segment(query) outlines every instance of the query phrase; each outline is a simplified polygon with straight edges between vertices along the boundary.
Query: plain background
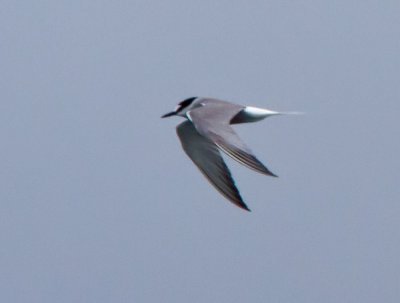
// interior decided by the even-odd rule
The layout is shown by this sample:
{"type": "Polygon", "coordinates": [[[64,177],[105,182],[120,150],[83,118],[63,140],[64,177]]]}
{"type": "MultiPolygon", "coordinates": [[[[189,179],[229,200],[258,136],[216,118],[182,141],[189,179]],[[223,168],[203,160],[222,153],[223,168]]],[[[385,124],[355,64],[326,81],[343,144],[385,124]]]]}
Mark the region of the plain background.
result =
{"type": "Polygon", "coordinates": [[[0,302],[382,302],[400,302],[400,188],[399,184],[400,42],[400,1],[138,1],[4,1],[0,2],[0,185],[0,302]],[[210,186],[182,151],[175,133],[179,118],[159,119],[183,99],[196,95],[216,97],[238,103],[284,111],[305,111],[307,115],[275,117],[255,124],[237,126],[236,130],[267,166],[280,177],[276,179],[257,174],[227,159],[242,195],[253,212],[248,213],[232,205],[210,186]]]}

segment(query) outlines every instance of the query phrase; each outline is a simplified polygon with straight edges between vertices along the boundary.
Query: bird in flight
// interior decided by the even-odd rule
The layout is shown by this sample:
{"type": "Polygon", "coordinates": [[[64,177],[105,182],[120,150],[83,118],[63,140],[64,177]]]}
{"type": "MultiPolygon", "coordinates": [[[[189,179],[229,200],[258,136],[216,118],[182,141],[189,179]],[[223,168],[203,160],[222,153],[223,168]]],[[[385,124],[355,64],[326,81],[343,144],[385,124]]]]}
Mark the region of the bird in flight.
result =
{"type": "Polygon", "coordinates": [[[250,210],[243,200],[237,188],[229,170],[222,157],[221,151],[235,160],[251,169],[268,176],[278,177],[273,173],[253,155],[252,151],[246,146],[235,132],[231,126],[233,124],[256,122],[261,120],[270,116],[284,114],[276,111],[254,107],[240,105],[221,100],[211,98],[193,97],[182,101],[176,106],[175,110],[162,116],[162,118],[173,116],[180,116],[188,119],[177,126],[177,134],[185,152],[208,180],[216,189],[232,203],[245,210],[250,211],[250,210]]]}

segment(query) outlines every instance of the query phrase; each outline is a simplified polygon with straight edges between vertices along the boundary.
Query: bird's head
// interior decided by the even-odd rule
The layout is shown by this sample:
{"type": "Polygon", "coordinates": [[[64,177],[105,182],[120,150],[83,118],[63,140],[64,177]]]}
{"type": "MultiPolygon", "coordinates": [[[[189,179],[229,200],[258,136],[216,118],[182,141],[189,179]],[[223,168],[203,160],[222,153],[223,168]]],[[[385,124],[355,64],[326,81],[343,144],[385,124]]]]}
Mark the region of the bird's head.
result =
{"type": "Polygon", "coordinates": [[[198,98],[196,97],[190,97],[192,98],[188,98],[180,102],[176,107],[174,111],[168,113],[163,115],[161,118],[164,118],[172,116],[180,116],[184,117],[187,111],[193,108],[193,102],[198,98]]]}

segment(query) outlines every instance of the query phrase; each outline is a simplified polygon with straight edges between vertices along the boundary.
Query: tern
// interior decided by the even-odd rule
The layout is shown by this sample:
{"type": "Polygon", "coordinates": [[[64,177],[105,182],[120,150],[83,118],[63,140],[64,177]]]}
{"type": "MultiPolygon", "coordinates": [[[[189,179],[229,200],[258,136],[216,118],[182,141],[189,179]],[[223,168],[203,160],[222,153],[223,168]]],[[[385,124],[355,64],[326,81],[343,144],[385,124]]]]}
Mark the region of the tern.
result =
{"type": "Polygon", "coordinates": [[[262,174],[274,177],[278,177],[273,173],[255,157],[252,151],[246,146],[235,132],[231,126],[233,124],[256,122],[271,116],[285,114],[290,114],[254,107],[240,105],[218,99],[199,97],[192,97],[182,101],[176,106],[175,110],[164,115],[161,118],[173,116],[179,116],[188,119],[176,127],[177,134],[181,142],[182,147],[188,156],[213,186],[226,198],[232,203],[245,210],[250,211],[250,210],[243,200],[237,188],[229,170],[221,155],[221,151],[241,164],[262,174]]]}

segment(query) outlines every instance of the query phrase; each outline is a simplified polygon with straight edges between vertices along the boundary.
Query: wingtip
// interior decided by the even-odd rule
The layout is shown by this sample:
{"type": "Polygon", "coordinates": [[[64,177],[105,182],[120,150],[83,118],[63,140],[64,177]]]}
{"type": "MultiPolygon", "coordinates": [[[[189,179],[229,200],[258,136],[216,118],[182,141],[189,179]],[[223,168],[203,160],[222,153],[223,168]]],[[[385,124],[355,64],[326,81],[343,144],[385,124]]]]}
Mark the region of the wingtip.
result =
{"type": "Polygon", "coordinates": [[[264,174],[272,177],[278,178],[280,177],[269,170],[264,166],[265,169],[262,171],[264,174]]]}
{"type": "Polygon", "coordinates": [[[238,206],[240,208],[249,212],[251,212],[251,208],[250,210],[249,208],[241,198],[240,201],[237,201],[233,203],[238,206]]]}
{"type": "Polygon", "coordinates": [[[246,211],[251,212],[252,212],[251,209],[250,210],[246,204],[242,205],[239,205],[239,207],[246,211]]]}
{"type": "Polygon", "coordinates": [[[241,203],[237,205],[242,209],[247,210],[245,211],[251,212],[251,210],[246,204],[246,202],[245,204],[243,200],[239,202],[241,203]]]}

